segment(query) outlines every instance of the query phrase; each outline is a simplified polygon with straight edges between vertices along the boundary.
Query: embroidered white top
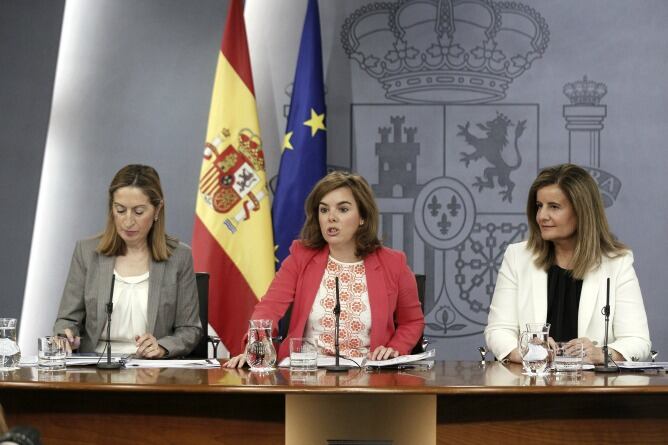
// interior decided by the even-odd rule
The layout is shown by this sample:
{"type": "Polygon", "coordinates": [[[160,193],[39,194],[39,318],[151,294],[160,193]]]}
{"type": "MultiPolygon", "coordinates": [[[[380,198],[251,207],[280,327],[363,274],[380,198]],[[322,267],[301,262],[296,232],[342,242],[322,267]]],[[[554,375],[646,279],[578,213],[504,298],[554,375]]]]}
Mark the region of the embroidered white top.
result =
{"type": "Polygon", "coordinates": [[[339,295],[341,307],[339,335],[339,347],[341,355],[349,357],[365,357],[370,348],[371,315],[364,262],[344,263],[336,260],[330,256],[319,288],[307,322],[304,337],[315,339],[320,354],[334,355],[334,345],[335,317],[333,313],[336,301],[335,277],[339,276],[339,295]]]}
{"type": "MultiPolygon", "coordinates": [[[[110,335],[113,354],[132,354],[136,352],[137,348],[135,341],[135,336],[144,334],[148,331],[147,308],[148,304],[149,272],[138,276],[122,277],[114,270],[115,277],[113,297],[113,309],[110,335]]],[[[95,350],[98,354],[103,352],[106,344],[107,329],[106,323],[95,350]]]]}

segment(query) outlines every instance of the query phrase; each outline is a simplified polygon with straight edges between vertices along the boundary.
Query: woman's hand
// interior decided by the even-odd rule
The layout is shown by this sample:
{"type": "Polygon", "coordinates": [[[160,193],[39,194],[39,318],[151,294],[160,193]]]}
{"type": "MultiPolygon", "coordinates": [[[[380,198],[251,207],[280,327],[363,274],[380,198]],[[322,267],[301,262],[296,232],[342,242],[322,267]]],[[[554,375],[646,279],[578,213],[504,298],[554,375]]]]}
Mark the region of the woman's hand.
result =
{"type": "Polygon", "coordinates": [[[64,338],[62,335],[61,338],[63,343],[67,354],[70,355],[73,350],[77,350],[80,345],[80,337],[77,336],[75,337],[72,330],[67,327],[64,331],[64,338]]]}
{"type": "Polygon", "coordinates": [[[136,346],[137,344],[137,350],[135,354],[138,358],[158,359],[167,355],[167,350],[158,344],[157,340],[152,334],[146,333],[140,336],[139,335],[135,336],[136,346]]]}
{"type": "Polygon", "coordinates": [[[597,342],[592,342],[588,337],[581,337],[579,338],[573,339],[566,343],[564,347],[565,351],[570,354],[576,353],[576,343],[582,343],[584,363],[601,364],[604,362],[604,356],[602,348],[596,346],[597,342]]]}
{"type": "Polygon", "coordinates": [[[391,358],[395,358],[399,356],[399,352],[391,347],[386,347],[382,345],[377,347],[374,351],[367,354],[367,358],[371,360],[386,360],[391,358]]]}
{"type": "Polygon", "coordinates": [[[227,368],[241,368],[246,364],[246,360],[245,353],[243,353],[236,356],[232,357],[226,362],[222,365],[222,367],[227,368]]]}

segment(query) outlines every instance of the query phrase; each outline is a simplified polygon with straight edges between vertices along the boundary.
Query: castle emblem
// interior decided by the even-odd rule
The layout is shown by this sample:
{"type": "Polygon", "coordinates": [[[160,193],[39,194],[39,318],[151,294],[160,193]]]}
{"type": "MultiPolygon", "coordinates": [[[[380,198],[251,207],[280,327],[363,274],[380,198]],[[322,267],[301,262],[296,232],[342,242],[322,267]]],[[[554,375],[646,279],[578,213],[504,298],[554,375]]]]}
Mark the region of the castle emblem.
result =
{"type": "Polygon", "coordinates": [[[231,133],[226,128],[214,137],[213,141],[205,143],[204,158],[209,166],[208,170],[202,175],[199,184],[199,190],[205,202],[218,213],[226,214],[232,212],[231,216],[225,219],[225,225],[232,233],[236,232],[236,228],[239,223],[250,218],[252,211],[260,210],[260,201],[267,197],[264,183],[261,179],[260,172],[264,170],[264,160],[260,137],[248,129],[242,129],[236,137],[236,146],[230,141],[231,133]],[[239,206],[239,211],[233,212],[239,206]]]}
{"type": "Polygon", "coordinates": [[[532,63],[543,56],[549,41],[548,27],[541,15],[529,6],[516,2],[505,2],[486,0],[400,0],[394,3],[373,3],[357,9],[344,23],[341,35],[342,46],[349,58],[356,60],[361,68],[381,83],[387,99],[405,103],[487,103],[504,99],[509,85],[531,67],[532,63]]]}
{"type": "Polygon", "coordinates": [[[459,131],[457,135],[463,137],[467,144],[475,149],[472,153],[462,152],[460,161],[468,168],[470,162],[484,157],[492,166],[484,169],[483,177],[478,176],[473,184],[480,192],[485,188],[494,188],[494,178],[497,178],[499,186],[506,188],[499,192],[503,201],[512,202],[512,194],[515,184],[510,177],[510,173],[520,167],[522,160],[518,145],[518,141],[524,132],[527,120],[518,121],[514,133],[514,147],[515,159],[510,163],[505,160],[502,152],[508,143],[508,128],[513,125],[510,119],[504,115],[497,112],[496,118],[485,123],[478,123],[477,127],[485,133],[484,137],[476,136],[469,131],[470,121],[463,125],[458,125],[459,131]]]}

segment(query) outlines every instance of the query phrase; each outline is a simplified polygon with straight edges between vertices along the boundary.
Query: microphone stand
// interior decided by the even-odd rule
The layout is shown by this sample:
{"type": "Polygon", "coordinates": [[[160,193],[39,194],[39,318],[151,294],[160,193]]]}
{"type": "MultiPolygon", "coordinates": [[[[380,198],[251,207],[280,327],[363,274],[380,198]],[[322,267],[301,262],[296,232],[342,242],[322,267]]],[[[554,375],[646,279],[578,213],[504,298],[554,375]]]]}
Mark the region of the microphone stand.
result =
{"type": "Polygon", "coordinates": [[[111,315],[113,311],[113,296],[115,280],[115,276],[112,272],[111,292],[110,290],[109,302],[105,306],[107,317],[107,337],[106,344],[107,358],[106,362],[98,363],[96,368],[105,369],[118,369],[121,367],[121,363],[118,362],[112,363],[111,358],[111,346],[110,335],[111,315]]]}
{"type": "Polygon", "coordinates": [[[618,372],[619,370],[618,365],[611,366],[609,365],[608,342],[608,332],[610,309],[610,279],[608,276],[607,280],[606,297],[606,304],[603,309],[602,312],[605,317],[605,327],[604,344],[602,349],[604,356],[604,364],[602,365],[595,366],[594,369],[597,372],[609,373],[612,372],[618,372]]]}
{"type": "Polygon", "coordinates": [[[340,358],[339,341],[339,334],[340,314],[341,310],[339,292],[339,277],[335,277],[335,281],[336,303],[333,312],[335,316],[335,337],[334,341],[335,349],[335,365],[326,367],[324,368],[328,371],[335,372],[340,372],[347,371],[348,367],[339,365],[340,358]]]}

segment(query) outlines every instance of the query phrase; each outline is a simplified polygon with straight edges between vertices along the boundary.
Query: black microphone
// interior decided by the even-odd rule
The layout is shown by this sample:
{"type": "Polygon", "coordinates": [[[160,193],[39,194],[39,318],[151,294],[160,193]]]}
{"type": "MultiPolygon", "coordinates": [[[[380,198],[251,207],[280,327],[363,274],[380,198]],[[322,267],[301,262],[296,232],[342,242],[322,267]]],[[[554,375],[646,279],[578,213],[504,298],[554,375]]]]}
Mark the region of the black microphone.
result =
{"type": "Polygon", "coordinates": [[[106,362],[97,363],[97,367],[101,369],[118,369],[122,366],[120,362],[112,363],[111,358],[111,346],[110,335],[111,317],[113,310],[113,298],[115,279],[115,274],[112,273],[111,289],[108,302],[105,306],[107,317],[107,338],[106,342],[107,358],[106,362]]]}
{"type": "Polygon", "coordinates": [[[335,365],[326,367],[324,368],[328,371],[337,372],[347,371],[348,367],[339,365],[340,358],[339,343],[339,332],[340,314],[341,310],[339,292],[339,280],[338,275],[335,279],[335,283],[336,303],[333,312],[335,316],[335,336],[334,340],[335,350],[335,365]]]}
{"type": "Polygon", "coordinates": [[[605,330],[603,350],[604,358],[604,364],[602,365],[595,366],[594,369],[597,372],[602,372],[606,373],[613,372],[618,372],[619,370],[618,366],[615,363],[614,366],[609,366],[608,343],[608,332],[610,309],[610,279],[608,276],[607,280],[606,293],[606,304],[602,310],[602,313],[605,317],[605,330]]]}

